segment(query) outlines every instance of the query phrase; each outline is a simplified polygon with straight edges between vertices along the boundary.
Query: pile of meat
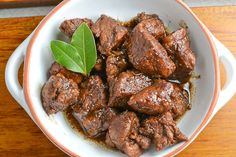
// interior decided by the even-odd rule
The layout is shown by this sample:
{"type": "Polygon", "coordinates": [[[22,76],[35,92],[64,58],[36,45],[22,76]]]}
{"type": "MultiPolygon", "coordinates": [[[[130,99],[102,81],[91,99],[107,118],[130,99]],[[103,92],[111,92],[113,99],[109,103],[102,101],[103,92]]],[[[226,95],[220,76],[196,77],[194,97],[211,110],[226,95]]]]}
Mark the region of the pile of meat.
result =
{"type": "Polygon", "coordinates": [[[157,15],[141,13],[128,22],[123,23],[103,14],[94,24],[92,20],[86,18],[82,19],[78,18],[67,20],[61,24],[60,29],[64,34],[70,38],[79,25],[84,22],[90,27],[96,39],[97,49],[97,62],[89,77],[82,76],[81,74],[72,72],[57,63],[53,63],[49,71],[49,79],[42,89],[42,98],[43,106],[48,114],[53,114],[70,108],[71,113],[78,122],[86,135],[91,138],[105,137],[105,143],[109,146],[119,150],[131,157],[138,157],[154,143],[157,152],[173,144],[187,140],[187,137],[176,127],[176,120],[185,113],[189,105],[189,94],[183,89],[181,85],[191,74],[195,65],[195,55],[191,49],[186,27],[182,28],[172,33],[167,33],[163,23],[157,15]],[[169,80],[177,80],[181,83],[174,83],[169,80]]]}

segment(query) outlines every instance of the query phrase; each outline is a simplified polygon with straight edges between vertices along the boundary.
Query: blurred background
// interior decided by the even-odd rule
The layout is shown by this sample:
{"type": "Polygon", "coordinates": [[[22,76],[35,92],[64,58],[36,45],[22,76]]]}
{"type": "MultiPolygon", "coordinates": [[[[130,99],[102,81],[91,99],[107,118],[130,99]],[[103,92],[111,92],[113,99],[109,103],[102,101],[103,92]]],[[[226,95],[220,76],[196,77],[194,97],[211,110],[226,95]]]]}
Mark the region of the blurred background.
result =
{"type": "MultiPolygon", "coordinates": [[[[0,18],[19,17],[36,16],[45,15],[56,5],[62,1],[63,0],[0,0],[0,18]]],[[[215,6],[221,6],[232,5],[236,5],[236,0],[182,0],[185,2],[191,7],[196,7],[215,6]]]]}

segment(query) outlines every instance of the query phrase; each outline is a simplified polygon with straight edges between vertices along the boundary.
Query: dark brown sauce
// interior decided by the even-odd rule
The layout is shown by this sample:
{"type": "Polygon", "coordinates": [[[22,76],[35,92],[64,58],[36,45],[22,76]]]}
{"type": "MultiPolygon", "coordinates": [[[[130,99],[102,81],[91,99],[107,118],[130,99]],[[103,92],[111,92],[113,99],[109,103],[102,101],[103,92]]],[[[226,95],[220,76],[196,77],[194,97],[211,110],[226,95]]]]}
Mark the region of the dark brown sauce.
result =
{"type": "Polygon", "coordinates": [[[72,109],[71,108],[67,109],[64,113],[64,116],[66,120],[73,130],[80,134],[81,135],[88,140],[89,140],[101,146],[106,148],[111,149],[111,148],[106,145],[105,142],[105,135],[98,138],[92,138],[88,137],[81,127],[79,123],[77,121],[72,114],[72,109]]]}

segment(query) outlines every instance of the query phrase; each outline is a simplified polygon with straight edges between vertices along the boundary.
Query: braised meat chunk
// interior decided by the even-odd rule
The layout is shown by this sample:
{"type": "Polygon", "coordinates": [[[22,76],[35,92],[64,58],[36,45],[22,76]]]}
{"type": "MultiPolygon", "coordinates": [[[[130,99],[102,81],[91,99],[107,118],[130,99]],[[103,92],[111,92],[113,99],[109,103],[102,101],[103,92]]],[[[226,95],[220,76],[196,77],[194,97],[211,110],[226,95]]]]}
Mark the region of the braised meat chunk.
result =
{"type": "Polygon", "coordinates": [[[171,145],[175,144],[179,142],[186,141],[187,139],[187,137],[177,128],[176,123],[173,119],[171,113],[168,112],[166,113],[160,117],[153,117],[149,118],[142,122],[141,127],[139,130],[139,131],[141,134],[150,138],[152,138],[153,142],[155,145],[157,151],[161,150],[171,145]]]}
{"type": "Polygon", "coordinates": [[[47,113],[48,114],[52,114],[56,113],[60,111],[64,111],[65,109],[71,105],[75,104],[78,100],[79,92],[78,86],[73,80],[65,78],[62,74],[59,73],[55,75],[52,75],[43,87],[42,90],[41,94],[43,105],[44,108],[47,113]]]}
{"type": "Polygon", "coordinates": [[[128,105],[136,111],[147,114],[151,115],[155,115],[163,113],[169,111],[173,111],[173,116],[176,118],[184,114],[187,108],[188,104],[188,97],[184,94],[184,91],[179,88],[176,84],[168,82],[164,80],[157,80],[154,85],[148,87],[143,90],[132,96],[128,102],[128,105]]]}
{"type": "Polygon", "coordinates": [[[170,110],[172,106],[171,99],[171,94],[173,91],[173,85],[170,83],[165,82],[167,81],[163,81],[163,83],[155,84],[146,88],[138,93],[132,96],[128,102],[128,105],[132,107],[135,110],[139,112],[147,114],[154,115],[158,114],[163,113],[170,110]]]}
{"type": "Polygon", "coordinates": [[[136,25],[145,20],[152,19],[159,19],[161,21],[157,14],[147,14],[144,12],[140,12],[142,13],[138,13],[137,16],[134,17],[130,20],[124,23],[124,25],[130,29],[133,29],[136,25]]]}
{"type": "Polygon", "coordinates": [[[92,137],[96,137],[100,135],[100,133],[106,130],[103,126],[104,122],[105,123],[104,119],[104,115],[108,112],[113,112],[112,110],[108,109],[107,108],[107,99],[105,86],[103,83],[102,79],[98,76],[90,76],[86,86],[85,88],[81,90],[80,101],[78,104],[73,107],[73,114],[74,116],[78,121],[81,126],[88,135],[88,136],[92,137]]]}
{"type": "Polygon", "coordinates": [[[79,123],[82,128],[86,134],[90,137],[95,138],[100,136],[104,134],[110,124],[110,123],[117,113],[117,111],[111,108],[105,108],[101,109],[91,112],[88,113],[85,111],[78,105],[77,106],[73,106],[73,115],[79,123]]]}
{"type": "Polygon", "coordinates": [[[159,19],[158,15],[156,14],[147,14],[144,12],[140,12],[142,13],[138,13],[136,19],[137,17],[137,22],[139,23],[143,21],[144,20],[151,19],[156,18],[154,19],[159,19]]]}
{"type": "Polygon", "coordinates": [[[152,141],[148,138],[139,134],[138,130],[139,128],[139,120],[135,113],[131,112],[124,112],[113,119],[109,127],[106,137],[106,142],[109,146],[114,147],[120,150],[126,154],[130,157],[138,157],[142,154],[144,150],[149,148],[152,141]]]}
{"type": "Polygon", "coordinates": [[[188,38],[187,30],[184,28],[182,28],[176,31],[164,38],[163,43],[169,54],[176,60],[177,70],[175,73],[176,77],[181,77],[183,78],[190,74],[193,71],[195,64],[196,61],[195,56],[193,52],[190,47],[189,36],[188,38]]]}
{"type": "Polygon", "coordinates": [[[187,91],[184,90],[179,87],[178,85],[174,84],[173,83],[174,89],[171,96],[172,100],[172,107],[170,111],[171,112],[173,117],[175,120],[184,115],[187,110],[188,110],[189,106],[189,96],[187,92],[187,91]]]}
{"type": "Polygon", "coordinates": [[[146,31],[153,36],[158,40],[163,38],[164,36],[165,38],[165,29],[164,25],[161,20],[157,17],[156,18],[152,17],[154,18],[148,18],[144,20],[143,20],[137,25],[135,29],[141,30],[142,31],[146,31]],[[138,28],[139,27],[141,28],[138,28]]]}
{"type": "Polygon", "coordinates": [[[98,49],[101,53],[106,55],[108,56],[111,52],[113,50],[117,48],[124,42],[126,35],[128,32],[127,28],[123,26],[122,25],[121,23],[105,15],[101,15],[101,16],[96,22],[92,28],[93,34],[94,32],[95,37],[99,38],[98,49]]]}
{"type": "Polygon", "coordinates": [[[78,84],[80,84],[83,80],[83,75],[79,73],[71,72],[73,71],[68,70],[61,65],[55,62],[54,62],[49,70],[49,76],[55,75],[59,73],[63,74],[66,78],[71,79],[78,84]]]}
{"type": "Polygon", "coordinates": [[[93,24],[92,20],[91,20],[87,18],[82,19],[80,18],[73,18],[75,19],[65,20],[60,26],[60,28],[61,32],[62,32],[67,36],[70,38],[71,38],[76,29],[83,23],[85,23],[91,28],[93,24]]]}
{"type": "Polygon", "coordinates": [[[129,71],[125,72],[122,72],[115,81],[113,86],[110,89],[110,96],[108,105],[112,107],[125,107],[126,104],[130,97],[138,92],[151,85],[152,84],[152,80],[148,77],[141,73],[133,71],[129,71]]]}
{"type": "Polygon", "coordinates": [[[120,54],[120,55],[111,54],[113,55],[108,56],[106,62],[106,70],[107,80],[109,84],[109,87],[114,80],[119,74],[120,73],[124,71],[128,66],[128,64],[124,56],[125,55],[120,54]]]}
{"type": "Polygon", "coordinates": [[[145,30],[142,29],[142,27],[138,27],[136,26],[131,36],[131,42],[130,47],[129,54],[128,54],[130,62],[132,63],[135,68],[146,74],[154,76],[160,76],[165,78],[169,76],[175,71],[176,67],[174,63],[169,57],[166,51],[162,45],[150,34],[145,30]]]}
{"type": "Polygon", "coordinates": [[[164,45],[168,52],[169,53],[172,55],[173,55],[178,52],[183,52],[187,50],[188,49],[190,49],[190,44],[189,39],[187,34],[187,30],[184,28],[182,28],[172,33],[166,37],[165,37],[163,41],[163,45],[164,45]]]}
{"type": "Polygon", "coordinates": [[[82,88],[80,98],[81,108],[87,113],[92,112],[96,110],[101,109],[107,106],[107,98],[106,89],[104,84],[102,80],[99,76],[93,75],[95,76],[90,76],[87,83],[86,87],[83,90],[82,88]]]}

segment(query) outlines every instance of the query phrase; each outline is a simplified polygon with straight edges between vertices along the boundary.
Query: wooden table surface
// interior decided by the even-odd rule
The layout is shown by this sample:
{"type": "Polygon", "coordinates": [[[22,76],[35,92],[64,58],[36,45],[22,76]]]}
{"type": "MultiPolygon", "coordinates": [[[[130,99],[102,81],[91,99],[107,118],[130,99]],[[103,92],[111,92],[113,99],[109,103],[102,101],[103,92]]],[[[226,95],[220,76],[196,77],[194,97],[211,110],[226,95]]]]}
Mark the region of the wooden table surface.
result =
{"type": "Polygon", "coordinates": [[[12,8],[27,7],[38,6],[42,6],[55,5],[62,1],[63,0],[0,0],[0,9],[3,8],[12,8]]]}
{"type": "MultiPolygon", "coordinates": [[[[0,19],[0,156],[15,157],[62,157],[66,155],[50,142],[43,134],[24,111],[11,96],[7,90],[5,85],[4,74],[6,62],[14,50],[32,31],[37,25],[43,17],[32,17],[28,18],[0,19]]],[[[218,156],[231,157],[236,157],[236,96],[234,96],[228,104],[220,111],[216,115],[210,123],[190,146],[178,155],[180,157],[214,157],[218,156]]],[[[193,8],[193,10],[219,40],[223,42],[232,52],[236,58],[236,6],[230,7],[217,7],[197,8],[193,8]]],[[[221,79],[225,81],[225,73],[222,69],[221,79]]],[[[20,81],[22,79],[22,67],[19,74],[20,81]]]]}

